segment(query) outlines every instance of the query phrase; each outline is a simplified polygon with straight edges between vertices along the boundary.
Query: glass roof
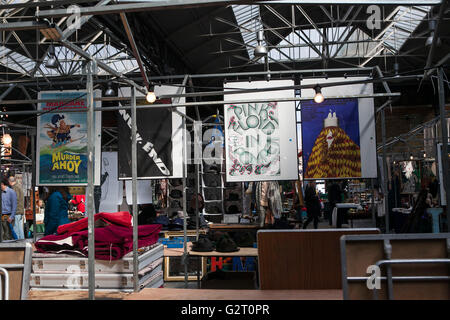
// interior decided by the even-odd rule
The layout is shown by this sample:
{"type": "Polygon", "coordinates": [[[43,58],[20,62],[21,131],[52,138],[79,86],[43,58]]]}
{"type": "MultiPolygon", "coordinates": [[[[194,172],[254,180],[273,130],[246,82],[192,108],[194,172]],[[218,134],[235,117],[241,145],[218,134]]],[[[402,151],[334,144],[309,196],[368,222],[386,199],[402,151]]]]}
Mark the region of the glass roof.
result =
{"type": "Polygon", "coordinates": [[[410,7],[400,6],[396,8],[394,16],[392,18],[392,22],[376,37],[385,43],[383,44],[396,52],[398,52],[406,41],[412,34],[432,8],[431,6],[420,6],[410,7]]]}
{"type": "MultiPolygon", "coordinates": [[[[396,54],[431,10],[431,6],[399,6],[384,20],[390,22],[376,37],[372,37],[358,28],[354,29],[346,27],[319,28],[320,32],[311,26],[311,29],[295,30],[274,47],[269,50],[269,58],[278,61],[320,59],[323,49],[324,35],[328,44],[329,56],[337,58],[354,57],[361,57],[368,58],[365,63],[375,56],[380,55],[384,51],[388,54],[396,54]],[[346,43],[339,43],[338,39],[346,39],[346,43]]],[[[257,45],[256,32],[263,29],[259,12],[259,5],[233,5],[232,7],[248,52],[250,59],[254,59],[253,48],[257,45]]]]}

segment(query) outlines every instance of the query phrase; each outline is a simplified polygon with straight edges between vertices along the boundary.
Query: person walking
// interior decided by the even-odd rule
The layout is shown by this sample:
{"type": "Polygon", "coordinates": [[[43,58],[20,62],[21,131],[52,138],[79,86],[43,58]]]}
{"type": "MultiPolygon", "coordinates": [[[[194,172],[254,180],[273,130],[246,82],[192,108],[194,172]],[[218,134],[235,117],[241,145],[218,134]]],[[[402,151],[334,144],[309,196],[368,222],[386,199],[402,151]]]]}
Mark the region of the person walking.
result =
{"type": "Polygon", "coordinates": [[[329,213],[329,225],[332,226],[332,215],[333,211],[336,206],[336,204],[341,202],[342,196],[342,194],[340,186],[338,182],[334,181],[328,186],[327,195],[328,193],[329,213]]]}
{"type": "Polygon", "coordinates": [[[44,220],[45,230],[44,234],[45,236],[57,233],[57,228],[61,225],[65,224],[70,223],[68,216],[68,212],[69,202],[72,197],[68,191],[68,187],[50,187],[49,195],[46,201],[45,208],[44,220]]]}
{"type": "Polygon", "coordinates": [[[25,239],[24,230],[24,195],[21,183],[17,183],[16,177],[10,176],[8,180],[11,188],[15,191],[17,199],[17,204],[15,216],[13,223],[13,229],[16,234],[18,239],[25,239]]]}
{"type": "Polygon", "coordinates": [[[16,236],[12,226],[13,220],[14,222],[16,212],[17,204],[17,198],[16,194],[14,190],[10,188],[8,179],[4,177],[1,181],[2,199],[2,240],[12,240],[16,238],[16,236]]]}
{"type": "Polygon", "coordinates": [[[308,218],[307,219],[303,226],[303,229],[306,229],[310,222],[313,221],[314,225],[314,229],[318,229],[318,225],[321,207],[320,201],[316,191],[316,184],[314,180],[308,183],[305,189],[305,196],[304,200],[306,205],[308,218]]]}

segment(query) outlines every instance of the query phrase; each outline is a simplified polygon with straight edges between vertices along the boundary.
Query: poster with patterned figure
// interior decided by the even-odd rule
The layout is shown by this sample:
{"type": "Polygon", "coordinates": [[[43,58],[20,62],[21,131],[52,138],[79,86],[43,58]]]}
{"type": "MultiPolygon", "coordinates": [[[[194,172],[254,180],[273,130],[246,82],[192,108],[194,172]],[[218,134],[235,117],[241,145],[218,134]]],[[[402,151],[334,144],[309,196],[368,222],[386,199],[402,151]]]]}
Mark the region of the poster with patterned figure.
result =
{"type": "Polygon", "coordinates": [[[302,102],[302,128],[303,150],[304,161],[306,169],[304,173],[304,179],[350,178],[361,177],[361,163],[359,130],[358,109],[358,103],[357,99],[330,99],[318,105],[312,101],[302,102]]]}

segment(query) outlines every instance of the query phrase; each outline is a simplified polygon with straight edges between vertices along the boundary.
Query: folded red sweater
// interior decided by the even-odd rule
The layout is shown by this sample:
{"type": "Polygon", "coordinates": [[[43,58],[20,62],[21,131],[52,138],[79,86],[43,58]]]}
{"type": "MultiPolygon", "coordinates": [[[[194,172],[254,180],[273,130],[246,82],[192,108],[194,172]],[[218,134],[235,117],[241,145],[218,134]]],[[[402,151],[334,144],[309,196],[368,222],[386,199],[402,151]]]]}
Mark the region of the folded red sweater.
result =
{"type": "MultiPolygon", "coordinates": [[[[133,250],[133,228],[113,225],[94,229],[95,247],[95,258],[101,260],[116,260],[121,258],[125,255],[133,250]]],[[[74,251],[88,256],[88,231],[84,230],[70,234],[56,235],[49,235],[42,238],[35,243],[37,251],[43,253],[67,252],[74,251]]],[[[138,248],[150,246],[156,243],[159,238],[159,233],[162,227],[159,223],[152,225],[148,225],[138,226],[138,248]]]]}
{"type": "MultiPolygon", "coordinates": [[[[118,225],[126,227],[132,227],[132,215],[128,212],[123,211],[119,212],[110,213],[104,212],[98,213],[94,215],[94,222],[98,222],[100,220],[107,225],[118,225]]],[[[58,235],[62,234],[71,233],[83,230],[88,228],[88,219],[87,217],[80,220],[70,223],[59,226],[57,230],[58,235]]]]}
{"type": "MultiPolygon", "coordinates": [[[[95,249],[95,259],[104,260],[117,260],[133,250],[133,228],[130,226],[123,226],[114,224],[114,221],[105,219],[112,223],[103,227],[97,227],[94,229],[95,249]]],[[[38,252],[45,253],[49,253],[62,252],[66,253],[75,252],[88,256],[88,230],[72,231],[81,228],[82,224],[77,224],[73,227],[67,228],[67,232],[62,234],[45,236],[36,242],[35,246],[38,252]]],[[[150,246],[156,243],[159,238],[159,233],[163,227],[159,224],[138,226],[138,248],[150,246]]]]}

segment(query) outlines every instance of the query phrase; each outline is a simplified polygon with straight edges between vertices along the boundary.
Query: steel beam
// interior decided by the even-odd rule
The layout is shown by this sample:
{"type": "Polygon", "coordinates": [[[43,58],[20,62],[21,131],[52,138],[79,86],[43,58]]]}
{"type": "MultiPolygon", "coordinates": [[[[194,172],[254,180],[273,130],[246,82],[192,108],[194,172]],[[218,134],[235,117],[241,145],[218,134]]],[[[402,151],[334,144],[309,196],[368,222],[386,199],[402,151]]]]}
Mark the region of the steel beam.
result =
{"type": "MultiPolygon", "coordinates": [[[[330,0],[288,1],[254,1],[244,0],[238,1],[216,0],[160,0],[162,1],[152,2],[128,3],[109,5],[101,8],[93,7],[84,7],[80,8],[80,15],[97,15],[114,14],[122,12],[139,12],[155,10],[161,10],[199,7],[208,6],[230,5],[235,4],[240,5],[244,4],[261,5],[285,4],[289,5],[298,4],[330,4],[330,0]]],[[[399,0],[335,0],[332,4],[354,5],[352,4],[368,5],[372,4],[381,5],[399,5],[399,0]]],[[[71,15],[64,9],[53,9],[51,10],[43,10],[35,13],[37,17],[61,17],[71,15]]],[[[406,0],[401,3],[403,5],[436,5],[440,3],[440,0],[406,0]]]]}
{"type": "Polygon", "coordinates": [[[135,83],[134,81],[130,80],[127,78],[122,74],[113,69],[106,64],[101,61],[100,60],[93,57],[91,55],[69,41],[65,40],[60,41],[60,43],[64,46],[73,51],[84,58],[88,60],[95,61],[98,66],[107,72],[111,74],[124,81],[130,85],[136,87],[136,89],[145,95],[148,91],[135,83]]]}
{"type": "MultiPolygon", "coordinates": [[[[384,197],[387,201],[384,201],[385,219],[385,233],[389,233],[390,231],[389,218],[390,216],[388,203],[387,199],[388,195],[388,178],[387,161],[386,136],[385,113],[385,108],[381,108],[381,125],[382,129],[383,161],[382,170],[383,168],[384,182],[384,197]]],[[[380,78],[383,78],[383,74],[377,65],[374,69],[380,78]]],[[[387,93],[392,93],[387,83],[383,80],[383,85],[387,93]]]]}
{"type": "Polygon", "coordinates": [[[437,39],[438,41],[440,31],[442,27],[442,18],[447,7],[449,2],[448,0],[443,0],[441,5],[439,11],[438,15],[436,19],[436,28],[435,28],[433,37],[432,41],[425,68],[425,76],[427,76],[427,69],[429,69],[432,65],[436,48],[437,46],[437,39]]]}
{"type": "MultiPolygon", "coordinates": [[[[264,103],[273,102],[274,98],[269,98],[265,99],[241,100],[223,101],[225,100],[215,101],[187,102],[183,103],[159,104],[137,106],[137,110],[144,109],[150,109],[163,108],[172,109],[180,107],[210,106],[213,105],[236,104],[257,103],[264,103]]],[[[332,96],[326,96],[325,99],[351,99],[355,98],[364,99],[364,98],[397,97],[401,96],[401,93],[377,93],[373,94],[340,95],[332,96]]],[[[47,113],[56,113],[60,112],[59,107],[48,111],[35,110],[0,112],[0,115],[37,115],[47,113]]],[[[118,107],[96,107],[93,111],[107,111],[130,110],[131,106],[122,106],[118,107]]],[[[295,97],[290,98],[280,98],[274,99],[278,102],[303,101],[308,101],[312,100],[312,97],[295,97]]],[[[63,112],[86,112],[86,110],[80,109],[68,109],[63,112]]],[[[130,97],[124,97],[121,99],[117,99],[122,101],[126,100],[130,100],[130,97]]]]}
{"type": "Polygon", "coordinates": [[[27,30],[44,29],[49,28],[49,24],[44,22],[30,21],[25,21],[23,22],[15,22],[1,23],[0,26],[0,32],[7,31],[20,31],[27,30]]]}
{"type": "Polygon", "coordinates": [[[131,47],[135,58],[138,64],[146,89],[149,90],[149,84],[148,77],[144,68],[140,54],[135,42],[134,37],[127,18],[125,13],[120,13],[120,16],[131,47]]]}

